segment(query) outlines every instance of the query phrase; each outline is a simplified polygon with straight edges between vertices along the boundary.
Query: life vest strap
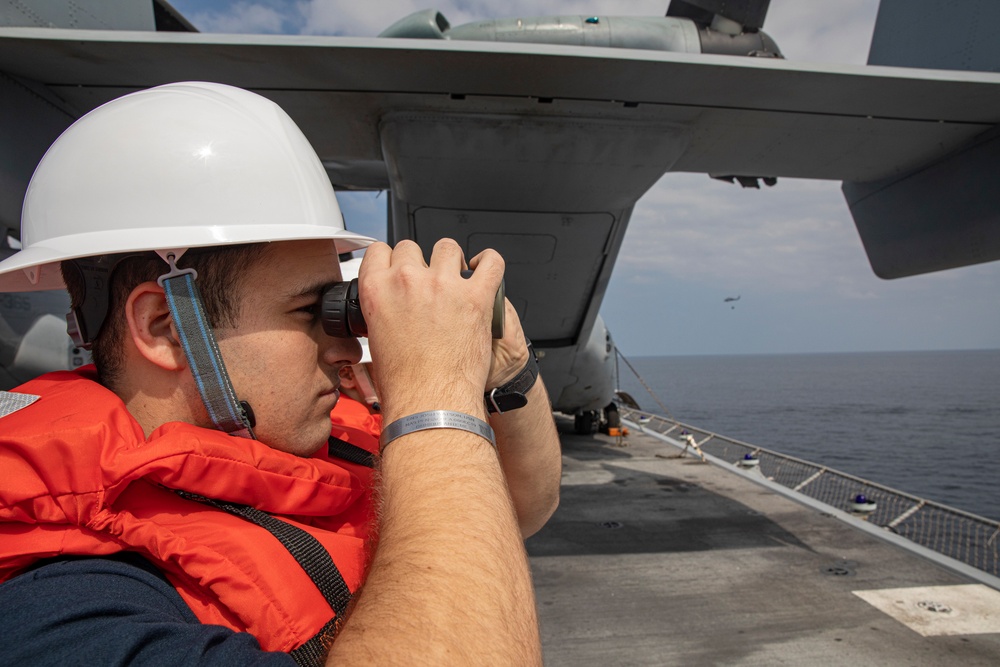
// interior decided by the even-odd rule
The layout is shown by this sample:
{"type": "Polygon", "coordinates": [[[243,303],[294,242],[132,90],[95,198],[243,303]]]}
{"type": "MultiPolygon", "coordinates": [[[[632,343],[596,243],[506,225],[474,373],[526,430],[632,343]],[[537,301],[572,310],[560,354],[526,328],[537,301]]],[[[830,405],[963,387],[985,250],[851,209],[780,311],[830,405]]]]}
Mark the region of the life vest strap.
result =
{"type": "Polygon", "coordinates": [[[290,657],[301,667],[319,667],[325,664],[325,657],[330,644],[338,629],[340,621],[339,615],[326,623],[318,633],[309,640],[289,653],[290,657]]]}
{"type": "Polygon", "coordinates": [[[334,436],[330,436],[328,440],[328,452],[329,456],[339,458],[355,464],[361,465],[370,468],[374,468],[374,457],[371,452],[334,436]]]}
{"type": "Polygon", "coordinates": [[[290,653],[299,665],[321,665],[327,648],[332,641],[345,614],[352,597],[350,590],[330,555],[317,539],[304,530],[250,506],[211,499],[191,493],[177,490],[180,496],[221,510],[249,521],[271,533],[291,554],[318,588],[336,615],[312,638],[290,653]]]}

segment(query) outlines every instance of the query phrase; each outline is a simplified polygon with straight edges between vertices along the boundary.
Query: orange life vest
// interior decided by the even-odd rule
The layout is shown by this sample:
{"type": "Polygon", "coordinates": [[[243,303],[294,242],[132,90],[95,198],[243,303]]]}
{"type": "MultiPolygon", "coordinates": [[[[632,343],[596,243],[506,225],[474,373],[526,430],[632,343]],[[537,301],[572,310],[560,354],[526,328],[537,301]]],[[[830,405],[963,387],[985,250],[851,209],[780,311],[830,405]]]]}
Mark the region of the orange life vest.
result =
{"type": "Polygon", "coordinates": [[[266,530],[239,517],[180,496],[177,491],[256,508],[310,533],[329,553],[352,594],[361,585],[365,573],[371,511],[371,469],[348,462],[298,457],[275,450],[261,443],[178,422],[163,424],[147,438],[118,397],[98,384],[92,366],[79,371],[50,373],[19,387],[16,392],[41,396],[40,400],[0,420],[0,583],[38,560],[64,555],[107,555],[122,551],[138,552],[158,567],[202,622],[253,633],[264,650],[290,652],[320,634],[334,615],[331,605],[285,547],[266,530]]]}
{"type": "Polygon", "coordinates": [[[366,405],[346,395],[342,394],[331,414],[332,428],[331,432],[332,436],[341,440],[375,453],[379,451],[379,440],[382,428],[381,414],[371,414],[366,405]]]}

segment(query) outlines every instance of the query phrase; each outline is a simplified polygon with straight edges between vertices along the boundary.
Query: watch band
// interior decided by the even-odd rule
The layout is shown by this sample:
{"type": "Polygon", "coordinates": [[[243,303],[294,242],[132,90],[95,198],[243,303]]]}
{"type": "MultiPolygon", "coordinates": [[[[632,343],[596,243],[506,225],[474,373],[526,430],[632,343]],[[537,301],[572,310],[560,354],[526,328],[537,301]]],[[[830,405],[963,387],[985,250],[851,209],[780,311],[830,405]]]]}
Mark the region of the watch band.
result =
{"type": "Polygon", "coordinates": [[[488,391],[484,394],[487,410],[490,414],[500,414],[523,407],[527,404],[527,394],[535,383],[538,375],[538,369],[537,360],[530,340],[526,339],[529,354],[529,358],[524,368],[510,381],[500,386],[488,391]]]}

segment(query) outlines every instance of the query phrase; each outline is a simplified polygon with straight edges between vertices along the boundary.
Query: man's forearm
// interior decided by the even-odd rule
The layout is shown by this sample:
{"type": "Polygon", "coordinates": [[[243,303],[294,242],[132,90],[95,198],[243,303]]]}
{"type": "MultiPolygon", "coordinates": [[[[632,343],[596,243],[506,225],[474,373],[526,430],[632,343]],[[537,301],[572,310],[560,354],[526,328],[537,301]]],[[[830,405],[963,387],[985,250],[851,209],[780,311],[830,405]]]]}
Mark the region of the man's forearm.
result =
{"type": "MultiPolygon", "coordinates": [[[[539,665],[541,652],[530,570],[497,451],[483,436],[458,429],[437,428],[403,434],[384,447],[381,459],[381,510],[378,543],[366,582],[330,654],[328,664],[539,665]]],[[[420,248],[411,241],[401,241],[393,250],[378,242],[369,247],[359,275],[359,288],[371,334],[370,342],[387,431],[398,420],[432,410],[456,411],[482,420],[487,417],[483,397],[493,353],[489,325],[493,299],[503,274],[503,260],[491,249],[474,258],[475,273],[467,279],[460,276],[465,260],[459,244],[446,238],[436,242],[427,265],[420,248]]]]}
{"type": "Polygon", "coordinates": [[[496,433],[497,443],[504,474],[512,497],[522,536],[527,537],[538,531],[547,521],[558,505],[561,476],[561,449],[546,389],[540,375],[527,395],[528,404],[522,408],[505,413],[491,415],[490,422],[496,433]]]}
{"type": "Polygon", "coordinates": [[[496,452],[484,438],[462,431],[441,429],[412,433],[393,442],[383,454],[381,468],[383,479],[379,543],[366,584],[331,653],[328,664],[531,665],[541,663],[537,620],[527,559],[496,452]]]}

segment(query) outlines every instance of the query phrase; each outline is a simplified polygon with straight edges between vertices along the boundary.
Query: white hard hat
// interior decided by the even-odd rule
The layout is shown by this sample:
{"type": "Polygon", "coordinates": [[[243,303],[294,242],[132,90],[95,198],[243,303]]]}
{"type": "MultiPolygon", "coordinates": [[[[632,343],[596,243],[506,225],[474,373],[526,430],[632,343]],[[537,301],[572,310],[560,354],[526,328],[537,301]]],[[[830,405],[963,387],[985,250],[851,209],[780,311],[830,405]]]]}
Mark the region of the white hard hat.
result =
{"type": "Polygon", "coordinates": [[[123,96],[91,111],[67,129],[48,150],[31,178],[22,211],[21,251],[0,263],[0,291],[31,291],[64,287],[58,266],[61,260],[133,251],[175,250],[178,256],[189,247],[304,239],[334,239],[339,253],[368,246],[374,239],[346,231],[331,183],[317,155],[292,119],[278,105],[255,93],[218,83],[190,82],[164,85],[123,96]]]}
{"type": "MultiPolygon", "coordinates": [[[[362,262],[362,258],[354,258],[341,262],[340,265],[343,281],[347,282],[357,278],[359,273],[359,269],[362,262]]],[[[362,357],[359,363],[371,363],[372,361],[367,337],[358,338],[358,340],[362,348],[362,357]]]]}

